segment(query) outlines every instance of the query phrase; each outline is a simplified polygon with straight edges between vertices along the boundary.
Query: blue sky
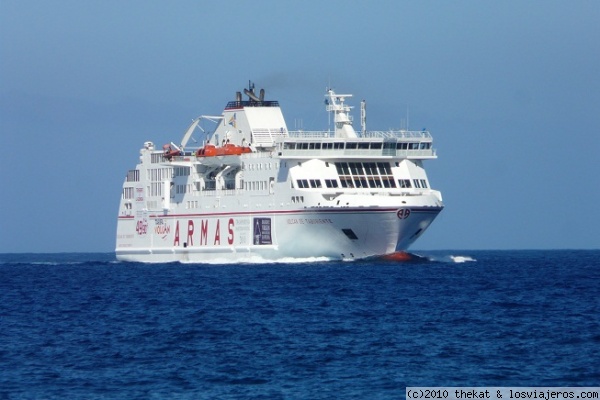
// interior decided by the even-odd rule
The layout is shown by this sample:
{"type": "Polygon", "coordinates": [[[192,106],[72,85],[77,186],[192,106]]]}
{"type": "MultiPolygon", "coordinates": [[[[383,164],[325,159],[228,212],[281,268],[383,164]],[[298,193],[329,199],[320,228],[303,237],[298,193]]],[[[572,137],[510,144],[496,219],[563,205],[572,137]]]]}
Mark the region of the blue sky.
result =
{"type": "Polygon", "coordinates": [[[0,252],[113,252],[120,189],[127,170],[133,168],[144,140],[160,144],[180,139],[191,119],[201,114],[217,114],[250,79],[267,92],[267,99],[279,100],[290,128],[300,119],[305,129],[319,129],[328,126],[322,99],[326,86],[355,94],[354,105],[364,98],[368,103],[368,127],[372,129],[400,128],[405,122],[408,108],[410,129],[427,129],[433,134],[439,158],[426,164],[431,185],[443,192],[446,208],[414,249],[515,249],[600,248],[600,1],[289,1],[26,1],[2,0],[0,4],[0,133],[4,147],[0,165],[2,175],[0,252]]]}

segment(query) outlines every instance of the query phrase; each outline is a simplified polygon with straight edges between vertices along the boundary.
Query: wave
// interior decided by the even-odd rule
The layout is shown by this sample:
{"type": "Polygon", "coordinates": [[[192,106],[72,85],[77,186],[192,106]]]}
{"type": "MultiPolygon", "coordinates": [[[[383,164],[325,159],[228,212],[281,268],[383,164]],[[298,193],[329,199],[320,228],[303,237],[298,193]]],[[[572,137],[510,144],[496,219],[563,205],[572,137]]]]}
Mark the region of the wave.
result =
{"type": "Polygon", "coordinates": [[[470,256],[466,255],[427,255],[425,256],[420,256],[426,258],[430,261],[434,262],[449,263],[461,263],[476,262],[476,259],[470,256]]]}
{"type": "Polygon", "coordinates": [[[327,257],[307,257],[303,258],[285,257],[274,259],[268,259],[264,258],[259,255],[250,255],[241,257],[234,260],[233,259],[217,258],[205,261],[201,263],[194,261],[179,261],[183,264],[195,264],[212,265],[235,264],[286,264],[309,263],[318,263],[334,261],[334,259],[327,257]]]}

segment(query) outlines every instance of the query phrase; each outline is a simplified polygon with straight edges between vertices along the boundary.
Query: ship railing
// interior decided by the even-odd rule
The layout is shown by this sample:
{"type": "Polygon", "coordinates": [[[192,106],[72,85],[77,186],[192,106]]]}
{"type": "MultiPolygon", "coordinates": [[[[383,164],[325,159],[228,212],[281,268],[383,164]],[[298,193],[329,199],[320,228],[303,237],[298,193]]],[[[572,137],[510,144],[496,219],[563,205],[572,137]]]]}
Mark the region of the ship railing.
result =
{"type": "Polygon", "coordinates": [[[380,149],[286,149],[279,147],[278,152],[281,157],[318,158],[356,157],[363,157],[367,158],[384,157],[417,158],[437,158],[436,149],[410,150],[388,148],[380,149]]]}
{"type": "MultiPolygon", "coordinates": [[[[430,132],[425,130],[419,131],[397,130],[390,130],[386,131],[367,131],[364,133],[357,132],[359,136],[358,139],[365,138],[377,138],[414,139],[432,139],[430,132]]],[[[335,138],[335,131],[310,131],[298,130],[288,132],[289,137],[294,138],[301,138],[314,139],[319,138],[324,139],[329,138],[342,139],[344,138],[335,138]]],[[[349,140],[356,140],[357,138],[350,138],[349,140]]]]}

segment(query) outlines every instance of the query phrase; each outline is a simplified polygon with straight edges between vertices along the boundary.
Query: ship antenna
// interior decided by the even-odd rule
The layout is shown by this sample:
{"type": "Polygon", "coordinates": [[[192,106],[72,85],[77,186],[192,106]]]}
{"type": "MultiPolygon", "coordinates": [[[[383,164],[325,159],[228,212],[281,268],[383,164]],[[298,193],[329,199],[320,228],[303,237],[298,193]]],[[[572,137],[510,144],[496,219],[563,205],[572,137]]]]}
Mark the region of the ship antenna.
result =
{"type": "Polygon", "coordinates": [[[366,133],[366,101],[362,99],[361,104],[361,136],[365,137],[366,133]]]}

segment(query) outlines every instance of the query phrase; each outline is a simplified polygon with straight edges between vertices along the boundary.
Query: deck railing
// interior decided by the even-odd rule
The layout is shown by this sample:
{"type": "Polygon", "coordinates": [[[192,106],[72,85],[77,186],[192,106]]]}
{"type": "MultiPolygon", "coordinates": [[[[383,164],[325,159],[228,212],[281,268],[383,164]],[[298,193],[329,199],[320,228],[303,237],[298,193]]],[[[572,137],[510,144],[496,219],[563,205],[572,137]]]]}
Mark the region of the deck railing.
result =
{"type": "MultiPolygon", "coordinates": [[[[368,131],[363,134],[357,133],[360,137],[350,140],[356,140],[378,138],[411,139],[432,139],[430,132],[426,131],[388,130],[390,131],[368,131]]],[[[300,130],[298,131],[289,131],[288,133],[289,137],[303,139],[303,138],[310,139],[318,139],[316,138],[324,139],[328,138],[333,139],[335,138],[335,131],[306,131],[300,130]]]]}

